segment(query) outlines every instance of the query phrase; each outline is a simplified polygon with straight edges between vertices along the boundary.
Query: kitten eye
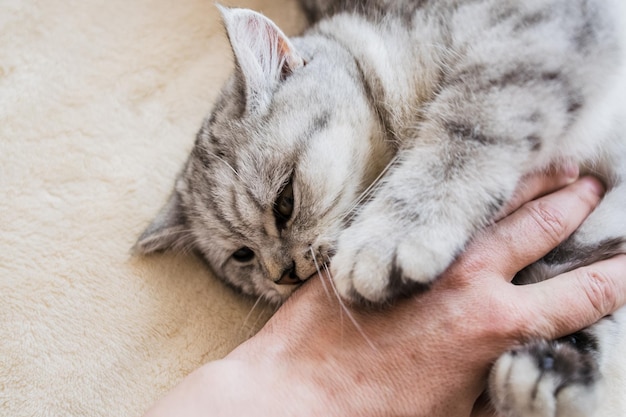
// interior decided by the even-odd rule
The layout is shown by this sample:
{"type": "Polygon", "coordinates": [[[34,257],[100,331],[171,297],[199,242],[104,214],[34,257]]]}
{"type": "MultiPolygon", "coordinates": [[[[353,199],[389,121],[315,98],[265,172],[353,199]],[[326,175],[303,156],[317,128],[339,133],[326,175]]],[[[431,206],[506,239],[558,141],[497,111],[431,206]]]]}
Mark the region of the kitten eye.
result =
{"type": "Polygon", "coordinates": [[[290,180],[284,187],[274,205],[273,211],[278,225],[283,226],[290,218],[293,212],[294,208],[294,196],[293,191],[292,180],[290,180]]]}
{"type": "Polygon", "coordinates": [[[250,261],[254,258],[255,254],[254,253],[250,248],[246,247],[243,247],[238,250],[232,254],[232,258],[236,261],[242,263],[250,261]]]}

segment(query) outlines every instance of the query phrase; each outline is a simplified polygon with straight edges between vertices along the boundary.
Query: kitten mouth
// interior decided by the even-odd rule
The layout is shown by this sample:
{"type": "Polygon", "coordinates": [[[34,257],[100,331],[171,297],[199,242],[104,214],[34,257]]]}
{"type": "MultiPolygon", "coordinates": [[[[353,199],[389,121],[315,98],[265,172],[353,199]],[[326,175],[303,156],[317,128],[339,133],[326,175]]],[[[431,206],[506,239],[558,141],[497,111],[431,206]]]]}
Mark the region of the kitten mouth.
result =
{"type": "Polygon", "coordinates": [[[323,273],[316,271],[307,277],[303,279],[294,276],[290,276],[286,275],[282,277],[278,281],[274,281],[275,284],[282,286],[298,286],[311,279],[323,273]]]}
{"type": "Polygon", "coordinates": [[[298,285],[304,282],[297,277],[295,277],[287,275],[283,275],[279,280],[275,281],[275,284],[280,285],[298,285]]]}
{"type": "Polygon", "coordinates": [[[317,271],[313,273],[304,279],[302,282],[303,283],[321,274],[317,271]]]}

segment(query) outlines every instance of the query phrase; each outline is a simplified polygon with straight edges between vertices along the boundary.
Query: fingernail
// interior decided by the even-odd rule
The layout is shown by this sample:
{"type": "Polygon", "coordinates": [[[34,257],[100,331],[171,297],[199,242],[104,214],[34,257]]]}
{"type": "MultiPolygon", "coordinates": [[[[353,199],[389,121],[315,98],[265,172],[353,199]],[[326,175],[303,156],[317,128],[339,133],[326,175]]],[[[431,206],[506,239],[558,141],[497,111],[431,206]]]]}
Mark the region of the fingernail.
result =
{"type": "Polygon", "coordinates": [[[598,178],[590,177],[585,177],[581,180],[583,180],[589,189],[591,191],[595,194],[601,197],[603,196],[605,192],[605,188],[602,182],[597,179],[598,178]]]}

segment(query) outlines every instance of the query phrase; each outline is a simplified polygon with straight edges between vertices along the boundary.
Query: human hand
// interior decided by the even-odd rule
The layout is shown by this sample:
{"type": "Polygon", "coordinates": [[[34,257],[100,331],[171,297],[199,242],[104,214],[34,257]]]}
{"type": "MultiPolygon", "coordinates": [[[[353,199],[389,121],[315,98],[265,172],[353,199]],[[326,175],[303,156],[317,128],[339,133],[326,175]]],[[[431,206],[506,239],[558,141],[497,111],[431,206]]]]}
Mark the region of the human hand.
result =
{"type": "MultiPolygon", "coordinates": [[[[621,256],[570,272],[541,283],[519,287],[509,284],[516,272],[542,256],[567,237],[584,219],[600,200],[601,187],[596,180],[584,178],[559,191],[527,204],[477,236],[466,251],[426,293],[403,300],[382,311],[342,308],[334,296],[328,279],[313,280],[297,291],[258,334],[222,360],[208,364],[193,373],[150,412],[149,416],[174,415],[339,416],[469,416],[476,400],[483,391],[490,364],[513,345],[533,337],[557,338],[586,327],[626,303],[626,256],[621,256]]],[[[531,198],[562,186],[567,177],[554,174],[547,177],[536,176],[528,179],[509,211],[531,198]]],[[[489,416],[486,410],[475,408],[473,416],[489,416]]]]}

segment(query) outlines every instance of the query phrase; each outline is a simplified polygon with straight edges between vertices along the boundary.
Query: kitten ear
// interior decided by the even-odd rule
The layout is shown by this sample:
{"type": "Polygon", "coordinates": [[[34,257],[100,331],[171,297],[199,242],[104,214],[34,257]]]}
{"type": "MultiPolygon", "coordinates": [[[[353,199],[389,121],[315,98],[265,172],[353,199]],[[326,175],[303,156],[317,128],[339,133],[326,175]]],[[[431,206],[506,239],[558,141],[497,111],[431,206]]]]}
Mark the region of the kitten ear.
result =
{"type": "Polygon", "coordinates": [[[186,245],[190,240],[188,229],[185,223],[180,204],[180,198],[177,192],[174,191],[166,204],[160,211],[152,222],[141,235],[133,248],[134,252],[140,254],[148,254],[161,251],[180,248],[186,245]]]}
{"type": "Polygon", "coordinates": [[[261,109],[269,104],[275,85],[294,71],[304,65],[304,61],[283,32],[269,19],[258,13],[247,9],[227,8],[217,5],[220,10],[237,64],[237,70],[241,73],[246,99],[246,111],[251,112],[257,109],[261,109]]]}

